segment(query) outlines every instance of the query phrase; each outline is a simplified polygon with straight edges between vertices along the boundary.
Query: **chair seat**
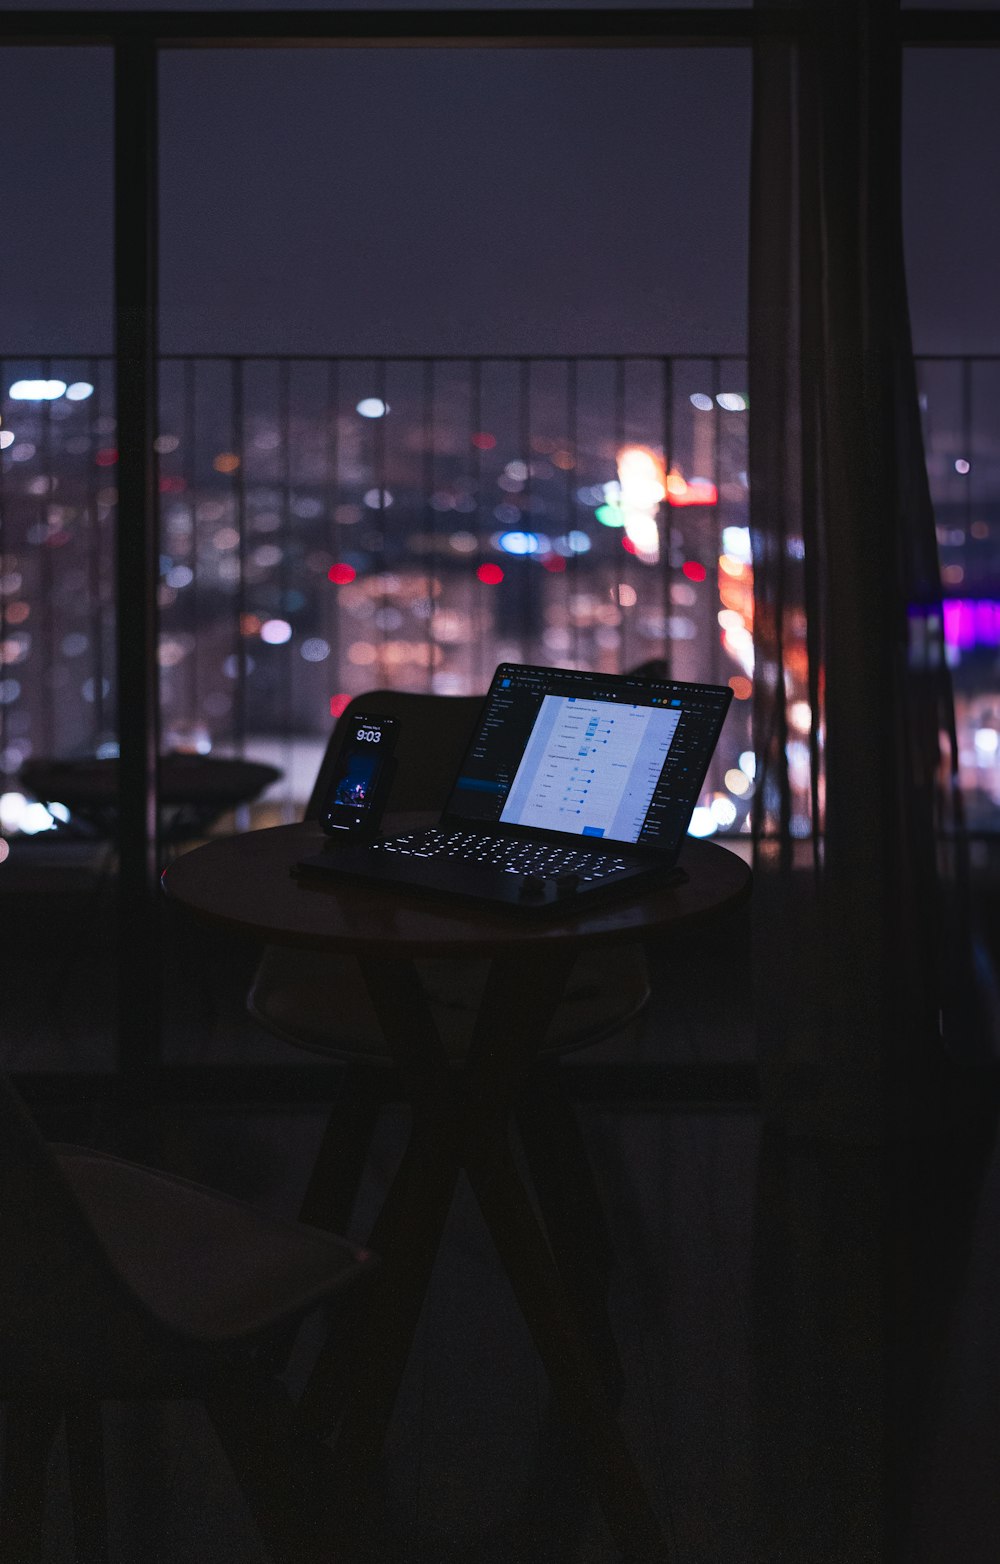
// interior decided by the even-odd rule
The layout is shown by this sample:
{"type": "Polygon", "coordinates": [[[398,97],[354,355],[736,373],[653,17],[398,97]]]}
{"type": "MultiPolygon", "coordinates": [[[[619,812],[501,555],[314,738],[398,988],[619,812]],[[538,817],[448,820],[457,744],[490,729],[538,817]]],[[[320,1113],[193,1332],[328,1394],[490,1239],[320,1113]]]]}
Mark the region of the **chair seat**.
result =
{"type": "MultiPolygon", "coordinates": [[[[356,959],[273,947],[264,952],[248,1001],[250,1012],[267,1030],[298,1046],[349,1059],[361,1056],[374,1065],[392,1063],[356,959]]],[[[585,1047],[623,1028],[643,1010],[650,993],[644,953],[639,946],[582,955],[570,978],[564,997],[554,1017],[544,1052],[560,1052],[585,1047]]],[[[426,960],[415,962],[446,1052],[457,1062],[464,1057],[490,965],[486,958],[474,961],[426,960]]]]}
{"type": "Polygon", "coordinates": [[[305,1310],[355,1278],[371,1258],[335,1235],[261,1212],[247,1204],[188,1181],[83,1148],[55,1146],[58,1163],[118,1274],[162,1325],[203,1342],[238,1340],[258,1333],[277,1320],[305,1310]]]}

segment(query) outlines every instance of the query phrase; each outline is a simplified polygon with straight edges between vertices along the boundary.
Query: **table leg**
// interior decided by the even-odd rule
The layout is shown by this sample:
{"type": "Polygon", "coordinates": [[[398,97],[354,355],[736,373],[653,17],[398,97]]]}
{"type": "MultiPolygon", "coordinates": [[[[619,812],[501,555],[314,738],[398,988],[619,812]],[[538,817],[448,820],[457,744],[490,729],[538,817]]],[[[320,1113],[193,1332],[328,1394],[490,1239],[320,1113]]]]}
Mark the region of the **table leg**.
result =
{"type": "MultiPolygon", "coordinates": [[[[335,1455],[344,1495],[359,1495],[378,1457],[402,1377],[461,1166],[467,1104],[463,1086],[468,1072],[456,1072],[441,1043],[425,993],[413,963],[367,960],[361,964],[372,1002],[412,1103],[413,1123],[408,1145],[367,1244],[382,1262],[355,1329],[346,1328],[320,1353],[300,1402],[301,1415],[316,1432],[329,1432],[340,1421],[335,1455]]],[[[518,1048],[500,1046],[509,1033],[506,1019],[510,1001],[506,982],[491,1004],[492,978],[488,983],[468,1062],[477,1095],[507,1102],[522,1071],[517,1066],[518,1048]]],[[[540,1036],[544,1035],[570,966],[555,959],[540,990],[535,1011],[540,1036]]]]}
{"type": "Polygon", "coordinates": [[[382,1103],[377,1071],[364,1063],[347,1064],[344,1079],[330,1113],[298,1216],[299,1221],[324,1228],[330,1232],[344,1234],[350,1229],[355,1204],[382,1103]]]}
{"type": "Polygon", "coordinates": [[[573,1107],[550,1078],[543,1082],[535,1078],[519,1100],[516,1112],[517,1133],[524,1150],[529,1177],[556,1266],[587,1327],[597,1357],[606,1367],[611,1385],[618,1391],[624,1379],[607,1308],[608,1285],[613,1247],[593,1173],[573,1107]]]}
{"type": "Polygon", "coordinates": [[[453,1114],[441,1113],[415,1123],[407,1149],[367,1245],[382,1260],[352,1329],[348,1326],[326,1345],[316,1362],[300,1402],[300,1413],[315,1433],[328,1434],[340,1418],[338,1449],[355,1482],[361,1482],[364,1469],[376,1461],[405,1366],[460,1170],[453,1114]]]}
{"type": "Polygon", "coordinates": [[[345,1451],[355,1450],[348,1464],[359,1466],[362,1451],[377,1454],[398,1388],[459,1171],[456,1137],[450,1129],[451,1071],[413,962],[362,959],[362,972],[386,1040],[400,1068],[413,1108],[413,1124],[407,1147],[367,1244],[383,1263],[364,1304],[363,1320],[351,1317],[318,1357],[300,1403],[302,1414],[315,1430],[326,1433],[342,1418],[341,1441],[345,1451]],[[393,1345],[383,1352],[375,1331],[382,1330],[393,1345]]]}
{"type": "Polygon", "coordinates": [[[509,1141],[510,1118],[521,1087],[542,1045],[576,959],[573,950],[555,953],[540,949],[494,959],[469,1053],[464,1088],[467,1110],[462,1161],[491,1235],[548,1374],[561,1413],[578,1432],[594,1486],[615,1541],[626,1558],[653,1561],[667,1558],[666,1543],[615,1417],[607,1389],[617,1362],[597,1359],[516,1168],[509,1141]]]}
{"type": "Polygon", "coordinates": [[[594,1353],[567,1292],[502,1134],[488,1138],[480,1132],[468,1145],[465,1168],[494,1243],[548,1375],[560,1412],[578,1435],[591,1479],[612,1535],[624,1558],[662,1562],[667,1556],[665,1540],[616,1419],[607,1388],[607,1370],[594,1353]]]}
{"type": "Polygon", "coordinates": [[[464,1068],[456,1071],[443,1049],[413,965],[372,961],[365,974],[376,1010],[413,1102],[414,1122],[409,1144],[368,1244],[384,1261],[357,1337],[351,1333],[320,1356],[301,1403],[302,1414],[316,1430],[327,1430],[343,1412],[334,1457],[337,1486],[358,1525],[368,1480],[378,1457],[406,1362],[459,1173],[466,1169],[491,1235],[549,1376],[561,1412],[578,1432],[594,1485],[613,1535],[626,1558],[648,1561],[666,1559],[665,1542],[611,1408],[602,1367],[592,1350],[517,1171],[509,1144],[509,1120],[519,1089],[543,1041],[573,964],[573,952],[519,952],[515,958],[494,959],[464,1068]]]}

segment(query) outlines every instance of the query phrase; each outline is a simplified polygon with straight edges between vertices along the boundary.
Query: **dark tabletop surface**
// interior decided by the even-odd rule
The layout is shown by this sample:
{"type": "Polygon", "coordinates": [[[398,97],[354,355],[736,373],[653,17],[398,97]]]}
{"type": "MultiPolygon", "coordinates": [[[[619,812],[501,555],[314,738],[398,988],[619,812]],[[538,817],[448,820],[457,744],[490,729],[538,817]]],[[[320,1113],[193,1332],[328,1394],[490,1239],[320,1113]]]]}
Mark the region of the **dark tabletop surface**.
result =
{"type": "MultiPolygon", "coordinates": [[[[297,860],[319,851],[326,839],[314,821],[219,838],[183,854],[164,872],[163,883],[167,896],[201,919],[276,945],[403,956],[483,955],[530,946],[601,943],[632,943],[643,938],[667,936],[713,918],[744,900],[750,892],[751,872],[739,856],[720,845],[688,838],[680,858],[688,880],[611,899],[583,912],[519,916],[517,909],[496,909],[438,899],[400,888],[294,877],[291,871],[297,860]]],[[[434,817],[410,815],[388,820],[386,831],[409,829],[431,823],[434,817]]]]}

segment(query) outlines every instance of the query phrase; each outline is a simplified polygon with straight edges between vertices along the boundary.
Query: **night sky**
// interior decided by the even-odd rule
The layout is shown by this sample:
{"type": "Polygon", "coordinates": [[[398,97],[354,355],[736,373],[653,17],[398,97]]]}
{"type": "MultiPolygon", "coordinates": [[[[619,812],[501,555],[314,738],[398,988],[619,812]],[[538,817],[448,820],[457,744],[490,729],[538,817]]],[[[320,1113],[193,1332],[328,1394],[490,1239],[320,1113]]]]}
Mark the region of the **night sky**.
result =
{"type": "MultiPolygon", "coordinates": [[[[162,347],[169,352],[739,352],[744,345],[750,84],[749,55],[740,51],[265,51],[167,54],[162,71],[162,347]]],[[[0,250],[0,349],[8,353],[107,351],[110,347],[110,61],[103,51],[0,50],[0,94],[4,127],[0,188],[5,240],[0,250]]],[[[1000,57],[991,52],[935,51],[912,55],[907,66],[906,209],[912,313],[919,352],[1000,352],[1000,292],[995,285],[1000,174],[1000,57]]]]}

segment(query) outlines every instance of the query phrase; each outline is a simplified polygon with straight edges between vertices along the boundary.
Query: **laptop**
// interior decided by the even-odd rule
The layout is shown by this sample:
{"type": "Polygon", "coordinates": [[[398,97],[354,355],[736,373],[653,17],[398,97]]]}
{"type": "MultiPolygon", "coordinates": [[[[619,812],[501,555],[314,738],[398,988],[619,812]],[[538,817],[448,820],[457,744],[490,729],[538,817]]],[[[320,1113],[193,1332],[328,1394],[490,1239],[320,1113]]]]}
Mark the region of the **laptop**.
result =
{"type": "Polygon", "coordinates": [[[298,864],[297,870],[525,912],[568,911],[655,881],[665,883],[673,871],[732,697],[730,687],[505,663],[498,666],[440,820],[431,828],[328,849],[298,864]]]}

